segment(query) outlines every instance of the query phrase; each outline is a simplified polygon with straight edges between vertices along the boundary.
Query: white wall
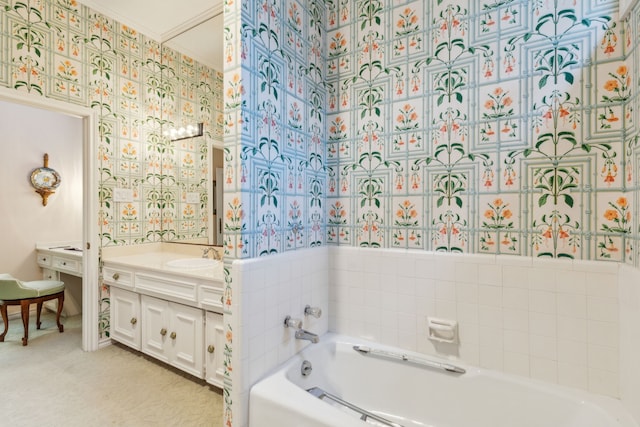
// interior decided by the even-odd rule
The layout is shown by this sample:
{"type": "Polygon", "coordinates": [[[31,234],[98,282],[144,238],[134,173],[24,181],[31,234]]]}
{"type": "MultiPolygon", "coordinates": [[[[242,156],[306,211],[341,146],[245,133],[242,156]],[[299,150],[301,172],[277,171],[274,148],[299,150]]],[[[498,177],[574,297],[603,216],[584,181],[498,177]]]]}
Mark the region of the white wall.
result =
{"type": "Polygon", "coordinates": [[[330,330],[424,353],[460,359],[469,364],[616,397],[620,395],[619,374],[618,263],[542,259],[510,256],[466,255],[397,250],[332,247],[330,253],[330,330]],[[426,322],[427,316],[452,319],[459,323],[460,346],[436,344],[429,340],[426,322]]]}
{"type": "Polygon", "coordinates": [[[36,242],[82,240],[82,182],[83,172],[82,151],[83,131],[81,119],[32,107],[0,101],[0,209],[0,234],[2,238],[0,246],[0,272],[6,272],[25,280],[41,279],[41,270],[36,263],[35,248],[36,242]],[[30,184],[31,170],[43,166],[43,155],[49,153],[49,167],[56,170],[61,176],[61,184],[54,194],[49,197],[47,206],[43,206],[41,198],[30,184]]]}

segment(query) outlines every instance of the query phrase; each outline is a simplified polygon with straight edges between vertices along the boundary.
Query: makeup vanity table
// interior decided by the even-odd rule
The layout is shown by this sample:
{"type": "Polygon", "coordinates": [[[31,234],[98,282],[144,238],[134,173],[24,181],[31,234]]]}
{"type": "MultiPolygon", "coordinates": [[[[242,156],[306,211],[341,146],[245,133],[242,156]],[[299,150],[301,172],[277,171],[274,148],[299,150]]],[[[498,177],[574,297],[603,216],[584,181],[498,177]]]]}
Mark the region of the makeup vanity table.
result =
{"type": "MultiPolygon", "coordinates": [[[[80,278],[80,296],[81,294],[82,264],[83,250],[80,242],[42,242],[36,244],[37,260],[38,265],[42,268],[44,280],[60,280],[60,274],[62,273],[80,278]]],[[[64,305],[63,310],[63,315],[70,316],[81,313],[81,298],[77,298],[78,292],[73,292],[73,284],[69,281],[63,280],[66,284],[64,305]]],[[[46,308],[55,310],[56,301],[51,301],[45,304],[46,308]]]]}

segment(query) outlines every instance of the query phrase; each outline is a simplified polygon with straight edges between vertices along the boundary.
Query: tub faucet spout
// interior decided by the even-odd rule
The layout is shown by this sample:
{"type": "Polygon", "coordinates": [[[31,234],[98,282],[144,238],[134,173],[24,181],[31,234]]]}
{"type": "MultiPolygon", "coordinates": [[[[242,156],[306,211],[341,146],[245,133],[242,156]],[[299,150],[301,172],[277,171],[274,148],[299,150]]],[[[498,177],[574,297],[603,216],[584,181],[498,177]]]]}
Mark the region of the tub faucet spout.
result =
{"type": "Polygon", "coordinates": [[[316,333],[312,333],[303,329],[297,329],[295,333],[295,337],[296,339],[307,340],[313,343],[318,343],[319,341],[319,337],[316,333]]]}
{"type": "Polygon", "coordinates": [[[220,257],[220,256],[216,250],[212,247],[207,247],[203,249],[203,253],[202,258],[208,258],[209,253],[212,253],[214,261],[215,260],[221,260],[220,257]]]}

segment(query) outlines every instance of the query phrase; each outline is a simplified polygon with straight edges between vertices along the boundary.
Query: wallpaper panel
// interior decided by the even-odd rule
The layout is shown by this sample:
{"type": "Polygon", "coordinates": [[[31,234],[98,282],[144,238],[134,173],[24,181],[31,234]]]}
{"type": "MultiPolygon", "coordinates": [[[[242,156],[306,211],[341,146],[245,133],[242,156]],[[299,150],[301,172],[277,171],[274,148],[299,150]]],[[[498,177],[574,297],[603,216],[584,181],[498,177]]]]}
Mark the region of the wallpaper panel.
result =
{"type": "MultiPolygon", "coordinates": [[[[230,76],[225,83],[225,142],[229,162],[225,165],[228,188],[242,194],[246,198],[229,196],[226,201],[225,245],[229,255],[239,258],[260,256],[324,244],[326,170],[325,165],[325,90],[322,52],[324,41],[324,8],[320,2],[280,1],[240,2],[241,18],[227,20],[227,36],[225,50],[228,54],[224,73],[230,76]],[[252,214],[241,217],[241,226],[230,221],[240,210],[252,214]],[[232,27],[241,39],[239,46],[234,45],[232,27]],[[240,69],[235,68],[235,55],[239,55],[240,69]]],[[[228,4],[229,10],[236,5],[228,4]]]]}
{"type": "Polygon", "coordinates": [[[631,195],[625,192],[631,166],[625,157],[624,124],[631,121],[630,110],[624,107],[631,94],[631,70],[624,60],[621,30],[612,1],[589,5],[567,1],[535,2],[396,2],[391,7],[380,1],[329,2],[327,147],[328,193],[327,243],[374,247],[398,247],[454,252],[500,253],[560,258],[632,260],[631,219],[631,195]]]}

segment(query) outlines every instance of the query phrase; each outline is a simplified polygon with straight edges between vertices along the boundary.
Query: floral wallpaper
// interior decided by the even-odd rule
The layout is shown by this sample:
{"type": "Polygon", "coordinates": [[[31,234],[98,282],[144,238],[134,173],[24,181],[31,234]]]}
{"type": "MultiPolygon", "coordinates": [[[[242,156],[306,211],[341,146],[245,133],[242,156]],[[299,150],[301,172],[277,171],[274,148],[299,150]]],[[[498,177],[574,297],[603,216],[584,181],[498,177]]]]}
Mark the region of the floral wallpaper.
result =
{"type": "Polygon", "coordinates": [[[453,252],[496,253],[558,258],[633,260],[631,196],[625,192],[633,180],[631,159],[624,154],[634,143],[625,130],[625,124],[632,120],[632,109],[626,104],[631,94],[631,71],[625,60],[623,38],[613,2],[534,1],[466,2],[402,2],[391,9],[374,0],[354,2],[329,2],[328,55],[328,195],[327,242],[357,246],[410,248],[453,252]]]}
{"type": "Polygon", "coordinates": [[[292,2],[265,1],[253,6],[241,1],[239,8],[248,17],[227,26],[226,134],[230,141],[240,141],[236,154],[228,147],[227,182],[236,194],[227,202],[227,250],[233,257],[252,257],[325,243],[375,247],[393,247],[462,252],[501,253],[545,257],[634,261],[633,206],[633,135],[632,72],[626,56],[632,44],[619,21],[614,2],[599,2],[597,6],[564,1],[460,3],[406,1],[387,7],[383,1],[327,1],[326,37],[313,39],[296,28],[303,18],[316,22],[313,6],[292,2]],[[242,70],[233,74],[234,55],[238,55],[242,70]],[[326,48],[326,63],[320,51],[316,45],[326,48]],[[324,140],[326,151],[314,148],[324,140]],[[317,84],[308,84],[317,75],[317,84]]]}
{"type": "Polygon", "coordinates": [[[126,26],[81,5],[76,0],[47,0],[27,1],[1,0],[2,50],[0,57],[0,85],[92,108],[99,112],[100,233],[102,245],[121,245],[206,236],[209,223],[207,206],[206,179],[209,166],[206,161],[207,144],[204,138],[183,141],[177,144],[169,141],[162,134],[162,127],[198,122],[204,122],[207,139],[222,139],[222,73],[197,63],[126,26]],[[129,202],[113,202],[113,188],[127,188],[133,190],[133,200],[129,202]],[[200,203],[186,203],[187,192],[200,193],[200,203]]]}
{"type": "Polygon", "coordinates": [[[239,258],[261,256],[293,249],[319,245],[324,242],[324,204],[326,181],[324,155],[326,91],[321,67],[323,38],[322,7],[318,2],[289,2],[261,1],[254,4],[247,2],[242,3],[241,45],[235,47],[228,39],[224,49],[228,54],[227,63],[233,62],[234,49],[240,50],[242,68],[232,72],[225,67],[225,74],[232,77],[226,82],[225,97],[227,115],[225,132],[228,157],[225,165],[227,190],[233,189],[242,194],[232,198],[226,205],[225,245],[228,252],[239,258]],[[245,193],[251,193],[252,197],[241,201],[245,193]],[[248,210],[252,212],[251,217],[242,215],[248,210]],[[239,141],[237,148],[231,146],[239,141]]]}

